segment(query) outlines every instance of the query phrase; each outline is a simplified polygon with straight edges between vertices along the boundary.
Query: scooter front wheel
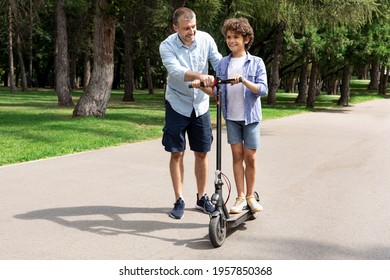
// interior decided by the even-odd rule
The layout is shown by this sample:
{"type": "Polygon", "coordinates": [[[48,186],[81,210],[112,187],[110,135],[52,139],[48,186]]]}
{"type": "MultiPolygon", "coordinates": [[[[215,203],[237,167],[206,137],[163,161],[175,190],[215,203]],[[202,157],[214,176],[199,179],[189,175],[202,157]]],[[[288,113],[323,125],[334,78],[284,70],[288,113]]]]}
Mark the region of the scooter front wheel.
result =
{"type": "Polygon", "coordinates": [[[221,215],[217,215],[219,216],[212,217],[210,221],[209,228],[209,236],[210,240],[214,247],[221,247],[225,241],[227,229],[226,224],[226,220],[220,220],[222,219],[221,215]]]}

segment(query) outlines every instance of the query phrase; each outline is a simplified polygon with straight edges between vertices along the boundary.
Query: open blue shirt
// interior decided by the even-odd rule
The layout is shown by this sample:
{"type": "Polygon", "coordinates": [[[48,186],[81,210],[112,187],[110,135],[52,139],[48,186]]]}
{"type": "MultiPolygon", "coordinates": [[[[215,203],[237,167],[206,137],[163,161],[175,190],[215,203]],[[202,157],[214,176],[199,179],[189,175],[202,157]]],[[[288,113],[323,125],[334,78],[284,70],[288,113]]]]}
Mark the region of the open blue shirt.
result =
{"type": "Polygon", "coordinates": [[[209,96],[199,89],[191,89],[187,86],[191,83],[184,81],[185,75],[188,70],[208,75],[208,66],[209,60],[215,70],[222,56],[218,51],[215,41],[208,33],[197,30],[195,35],[195,39],[193,43],[190,47],[185,46],[180,39],[177,33],[172,34],[161,43],[159,48],[162,61],[168,72],[166,95],[166,99],[171,105],[174,110],[180,114],[189,117],[194,109],[196,116],[204,115],[209,109],[209,96]]]}
{"type": "MultiPolygon", "coordinates": [[[[267,77],[265,64],[260,57],[254,56],[247,52],[246,60],[244,64],[243,75],[246,79],[254,83],[258,86],[258,91],[254,93],[244,86],[245,120],[245,125],[252,123],[262,121],[262,113],[260,96],[266,96],[268,92],[267,77]]],[[[223,57],[216,70],[216,73],[222,80],[229,79],[228,74],[228,69],[231,57],[231,53],[227,56],[223,57]]],[[[227,117],[227,102],[230,102],[227,99],[227,84],[221,84],[221,106],[223,115],[226,120],[227,117]]]]}

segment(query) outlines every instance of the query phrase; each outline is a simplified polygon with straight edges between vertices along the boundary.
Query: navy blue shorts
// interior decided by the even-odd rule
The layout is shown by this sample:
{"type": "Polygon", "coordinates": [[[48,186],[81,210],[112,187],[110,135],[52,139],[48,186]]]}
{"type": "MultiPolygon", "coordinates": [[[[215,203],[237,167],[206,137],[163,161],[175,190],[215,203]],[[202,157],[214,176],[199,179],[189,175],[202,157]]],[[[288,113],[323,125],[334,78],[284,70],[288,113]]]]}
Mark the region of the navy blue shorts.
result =
{"type": "Polygon", "coordinates": [[[190,117],[183,116],[175,111],[167,101],[166,103],[165,125],[163,129],[163,134],[162,143],[166,151],[171,152],[181,152],[186,150],[186,132],[189,140],[190,149],[195,152],[210,152],[213,138],[209,111],[201,116],[196,117],[194,110],[190,117]]]}

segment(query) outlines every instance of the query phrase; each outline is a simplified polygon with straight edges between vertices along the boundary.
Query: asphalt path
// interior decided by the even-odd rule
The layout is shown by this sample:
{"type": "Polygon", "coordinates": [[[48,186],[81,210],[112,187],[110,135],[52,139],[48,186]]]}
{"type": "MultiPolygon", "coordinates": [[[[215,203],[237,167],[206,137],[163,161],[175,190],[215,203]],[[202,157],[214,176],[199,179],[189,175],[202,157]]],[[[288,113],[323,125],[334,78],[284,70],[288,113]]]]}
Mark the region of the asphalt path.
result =
{"type": "MultiPolygon", "coordinates": [[[[129,259],[138,260],[175,259],[192,260],[222,259],[311,260],[390,260],[390,99],[363,103],[333,110],[303,114],[262,122],[262,146],[258,153],[257,188],[265,211],[252,221],[248,221],[229,233],[222,247],[214,249],[208,238],[209,216],[194,209],[196,194],[193,154],[188,151],[185,157],[185,191],[186,211],[183,220],[172,220],[168,215],[174,200],[168,168],[169,154],[164,151],[160,139],[60,157],[0,167],[0,259],[5,260],[90,260],[114,260],[129,259]]],[[[222,171],[233,181],[230,147],[226,143],[226,135],[223,131],[223,156],[222,171]]],[[[209,194],[214,191],[215,146],[210,154],[209,194]]],[[[235,193],[234,185],[228,205],[233,205],[235,193]]]]}

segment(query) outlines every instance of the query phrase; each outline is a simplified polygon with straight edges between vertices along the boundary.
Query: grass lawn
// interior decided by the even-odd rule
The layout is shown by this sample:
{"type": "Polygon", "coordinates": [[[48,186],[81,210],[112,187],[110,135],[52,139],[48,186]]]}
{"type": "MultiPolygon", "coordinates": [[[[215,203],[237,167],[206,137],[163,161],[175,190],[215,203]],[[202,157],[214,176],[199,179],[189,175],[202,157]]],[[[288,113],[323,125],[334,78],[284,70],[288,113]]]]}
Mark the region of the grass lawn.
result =
{"type": "MultiPolygon", "coordinates": [[[[160,137],[164,120],[163,101],[163,93],[150,96],[142,92],[136,94],[137,103],[125,103],[120,101],[123,94],[114,92],[108,109],[104,118],[89,117],[85,118],[72,118],[73,108],[57,107],[57,97],[54,91],[39,90],[26,93],[19,92],[12,94],[4,90],[0,90],[0,165],[8,164],[68,154],[105,147],[153,139],[160,137]]],[[[75,93],[73,98],[76,103],[81,93],[75,93]]]]}
{"type": "MultiPolygon", "coordinates": [[[[74,153],[106,147],[160,138],[162,134],[162,129],[164,122],[164,98],[163,91],[158,91],[155,95],[150,95],[143,91],[135,91],[136,102],[128,103],[122,101],[123,91],[113,91],[111,99],[104,118],[89,117],[85,118],[72,118],[73,108],[57,107],[57,96],[53,90],[36,89],[26,93],[21,92],[10,93],[8,88],[0,88],[0,166],[39,159],[74,153]]],[[[272,119],[312,111],[305,108],[305,104],[298,105],[294,103],[296,95],[279,92],[277,96],[277,107],[264,106],[267,100],[263,100],[263,110],[264,120],[272,119]]],[[[366,91],[368,81],[357,81],[352,84],[351,97],[351,103],[363,102],[375,98],[381,98],[374,92],[366,91]]],[[[338,96],[330,96],[323,94],[316,99],[316,110],[337,107],[338,96]]],[[[211,113],[214,124],[216,115],[215,101],[211,100],[211,113]]],[[[77,91],[72,95],[75,104],[82,92],[77,91]]]]}

